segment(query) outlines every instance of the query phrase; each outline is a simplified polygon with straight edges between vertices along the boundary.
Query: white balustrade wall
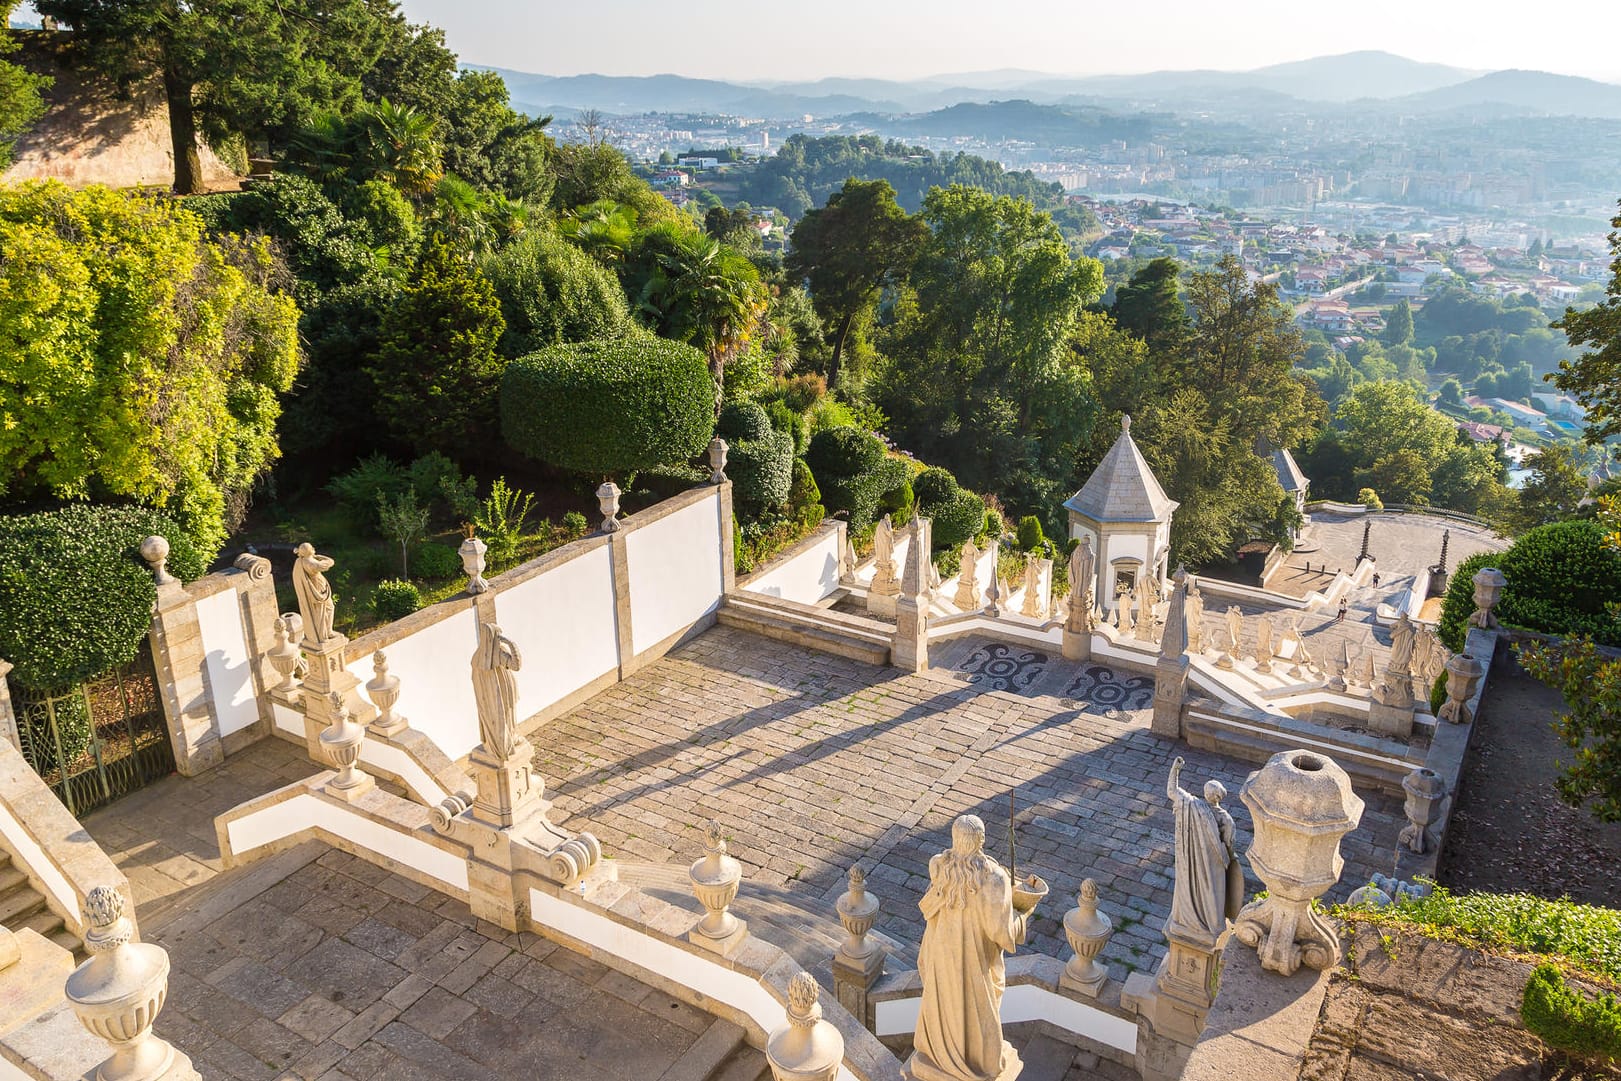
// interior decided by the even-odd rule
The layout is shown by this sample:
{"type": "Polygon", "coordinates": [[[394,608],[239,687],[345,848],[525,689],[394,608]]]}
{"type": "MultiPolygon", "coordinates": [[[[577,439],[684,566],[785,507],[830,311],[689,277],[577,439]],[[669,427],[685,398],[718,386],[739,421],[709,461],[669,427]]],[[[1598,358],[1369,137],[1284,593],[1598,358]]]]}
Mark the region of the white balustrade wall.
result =
{"type": "Polygon", "coordinates": [[[827,521],[809,536],[780,555],[754,574],[738,582],[739,590],[807,604],[817,604],[838,590],[840,553],[845,544],[845,522],[827,521]]]}
{"type": "Polygon", "coordinates": [[[225,588],[202,597],[196,601],[197,620],[203,644],[203,662],[219,735],[223,737],[250,727],[260,719],[251,655],[246,636],[247,619],[243,611],[243,594],[236,589],[225,588]]]}

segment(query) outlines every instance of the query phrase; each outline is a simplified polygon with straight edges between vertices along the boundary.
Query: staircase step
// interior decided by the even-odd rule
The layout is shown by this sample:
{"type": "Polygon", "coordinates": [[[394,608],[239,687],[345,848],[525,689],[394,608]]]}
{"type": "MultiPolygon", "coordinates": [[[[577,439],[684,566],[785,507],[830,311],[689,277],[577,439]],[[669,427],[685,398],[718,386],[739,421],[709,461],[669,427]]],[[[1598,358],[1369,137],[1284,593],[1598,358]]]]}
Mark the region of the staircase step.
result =
{"type": "Polygon", "coordinates": [[[728,1060],[743,1043],[745,1034],[741,1026],[718,1018],[698,1038],[660,1077],[658,1081],[707,1081],[722,1064],[728,1060]]]}
{"type": "Polygon", "coordinates": [[[1063,1081],[1080,1051],[1076,1046],[1064,1043],[1050,1036],[1038,1033],[1030,1039],[1021,1052],[1023,1067],[1019,1075],[1022,1081],[1063,1081]]]}
{"type": "Polygon", "coordinates": [[[771,1081],[772,1075],[764,1053],[756,1048],[745,1045],[738,1048],[717,1071],[708,1076],[707,1081],[771,1081]]]}
{"type": "Polygon", "coordinates": [[[7,864],[0,864],[0,897],[4,896],[17,886],[21,885],[26,886],[28,882],[27,876],[22,870],[7,864]]]}
{"type": "Polygon", "coordinates": [[[27,928],[33,930],[42,936],[49,938],[66,926],[60,916],[48,910],[43,910],[29,916],[19,923],[11,925],[14,929],[21,928],[27,928]]]}
{"type": "Polygon", "coordinates": [[[0,897],[0,924],[14,927],[14,921],[20,920],[45,907],[44,898],[29,886],[20,887],[15,887],[0,897]]]}
{"type": "Polygon", "coordinates": [[[887,666],[890,659],[890,647],[887,641],[881,643],[841,632],[786,618],[779,614],[752,607],[735,606],[728,604],[719,609],[718,620],[721,624],[777,640],[879,666],[887,666]]]}

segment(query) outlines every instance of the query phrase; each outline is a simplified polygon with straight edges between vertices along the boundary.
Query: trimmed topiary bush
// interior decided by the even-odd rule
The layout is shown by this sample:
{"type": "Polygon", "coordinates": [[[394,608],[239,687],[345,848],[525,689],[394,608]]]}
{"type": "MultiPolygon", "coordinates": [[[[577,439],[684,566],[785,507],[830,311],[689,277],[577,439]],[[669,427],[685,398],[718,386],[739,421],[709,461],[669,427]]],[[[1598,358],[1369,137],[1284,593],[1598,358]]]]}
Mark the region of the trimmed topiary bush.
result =
{"type": "Polygon", "coordinates": [[[986,510],[983,500],[978,496],[960,487],[954,475],[941,467],[928,467],[911,481],[916,499],[924,514],[932,519],[935,549],[954,549],[980,532],[984,526],[986,510]]]}
{"type": "Polygon", "coordinates": [[[757,440],[739,440],[729,445],[727,475],[733,484],[733,495],[742,509],[753,514],[782,507],[788,502],[792,485],[794,458],[792,437],[786,433],[773,430],[767,425],[765,437],[757,440]]]}
{"type": "Polygon", "coordinates": [[[958,482],[953,474],[941,467],[927,467],[911,481],[916,500],[923,505],[928,513],[929,509],[948,502],[961,490],[958,482]]]}
{"type": "Polygon", "coordinates": [[[384,621],[395,621],[413,613],[423,606],[418,588],[411,582],[388,578],[378,583],[373,592],[372,607],[376,615],[384,621]]]}
{"type": "MultiPolygon", "coordinates": [[[[893,505],[899,506],[903,486],[910,497],[909,472],[903,461],[889,458],[882,442],[871,434],[850,425],[819,431],[811,440],[806,455],[806,461],[820,488],[822,499],[829,511],[848,513],[850,532],[859,533],[871,524],[878,514],[880,501],[894,493],[893,505]]],[[[909,513],[910,501],[908,497],[905,501],[909,513]]]]}
{"type": "Polygon", "coordinates": [[[9,677],[20,686],[39,691],[59,691],[130,662],[149,629],[156,592],[152,574],[138,550],[146,536],[161,535],[169,541],[168,571],[185,581],[199,577],[204,571],[203,559],[175,520],[148,508],[75,503],[57,510],[0,518],[0,655],[15,666],[9,677]]]}
{"type": "Polygon", "coordinates": [[[512,361],[503,377],[501,391],[502,430],[508,444],[521,453],[555,466],[597,477],[616,476],[694,457],[708,445],[714,422],[714,387],[704,355],[690,346],[666,340],[640,337],[557,346],[512,361]]]}
{"type": "Polygon", "coordinates": [[[1000,538],[1006,531],[1006,523],[1002,514],[994,508],[986,508],[984,519],[983,533],[993,539],[1000,538]]]}
{"type": "Polygon", "coordinates": [[[1020,519],[1017,529],[1017,541],[1019,549],[1026,552],[1032,552],[1043,546],[1045,542],[1045,535],[1040,520],[1035,516],[1029,515],[1020,519]]]}
{"type": "Polygon", "coordinates": [[[826,512],[821,500],[821,492],[809,467],[802,459],[795,458],[792,463],[792,480],[788,504],[792,517],[806,527],[813,526],[825,517],[826,512]]]}
{"type": "Polygon", "coordinates": [[[454,577],[463,573],[460,557],[456,549],[444,544],[434,543],[425,543],[418,548],[411,561],[411,566],[416,574],[425,579],[445,579],[454,577]]]}
{"type": "Polygon", "coordinates": [[[758,441],[766,438],[773,429],[766,410],[756,402],[746,399],[728,403],[722,409],[716,424],[716,432],[730,444],[739,441],[758,441]]]}
{"type": "Polygon", "coordinates": [[[1605,545],[1605,529],[1593,520],[1572,520],[1538,527],[1523,534],[1507,552],[1472,556],[1460,563],[1452,578],[1444,600],[1440,629],[1444,644],[1455,650],[1460,648],[1473,607],[1473,576],[1481,567],[1494,566],[1503,572],[1508,582],[1494,613],[1502,623],[1555,635],[1584,635],[1603,645],[1621,645],[1621,624],[1606,609],[1606,602],[1621,595],[1621,553],[1605,545]]]}

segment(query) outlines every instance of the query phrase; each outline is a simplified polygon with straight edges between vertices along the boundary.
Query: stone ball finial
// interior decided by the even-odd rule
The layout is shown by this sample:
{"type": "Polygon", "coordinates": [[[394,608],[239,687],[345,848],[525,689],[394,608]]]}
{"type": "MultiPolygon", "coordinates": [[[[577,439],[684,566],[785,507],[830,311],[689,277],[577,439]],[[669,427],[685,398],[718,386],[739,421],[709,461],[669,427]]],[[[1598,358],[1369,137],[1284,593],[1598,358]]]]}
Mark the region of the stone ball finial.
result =
{"type": "Polygon", "coordinates": [[[788,990],[788,1010],[790,1018],[796,1025],[812,1024],[822,1016],[819,1004],[819,987],[816,980],[809,973],[802,971],[795,974],[790,982],[788,990]]]}
{"type": "Polygon", "coordinates": [[[149,565],[154,575],[155,583],[160,586],[173,583],[177,580],[167,571],[166,562],[171,550],[170,545],[166,538],[160,535],[150,535],[143,540],[139,549],[141,556],[149,565]]]}
{"type": "Polygon", "coordinates": [[[1131,422],[1130,414],[1122,414],[1121,423],[1121,428],[1122,434],[1129,434],[1131,422]]]}

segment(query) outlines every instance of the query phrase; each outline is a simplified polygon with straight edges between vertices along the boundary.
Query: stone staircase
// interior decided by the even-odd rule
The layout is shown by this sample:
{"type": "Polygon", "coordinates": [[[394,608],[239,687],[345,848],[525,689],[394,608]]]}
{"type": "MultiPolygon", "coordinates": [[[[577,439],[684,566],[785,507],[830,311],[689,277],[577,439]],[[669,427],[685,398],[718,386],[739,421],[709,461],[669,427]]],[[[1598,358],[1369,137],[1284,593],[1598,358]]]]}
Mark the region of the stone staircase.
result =
{"type": "Polygon", "coordinates": [[[894,629],[877,620],[761,594],[735,592],[726,597],[718,614],[719,623],[763,636],[879,666],[889,664],[894,629]]]}
{"type": "Polygon", "coordinates": [[[21,868],[15,865],[8,853],[0,849],[0,924],[14,931],[27,928],[54,942],[76,955],[82,951],[82,944],[66,927],[62,918],[47,907],[44,897],[34,888],[21,868]]]}
{"type": "Polygon", "coordinates": [[[746,1043],[744,1031],[739,1025],[717,1018],[689,1049],[659,1077],[657,1081],[771,1081],[772,1075],[764,1053],[746,1043]]]}

